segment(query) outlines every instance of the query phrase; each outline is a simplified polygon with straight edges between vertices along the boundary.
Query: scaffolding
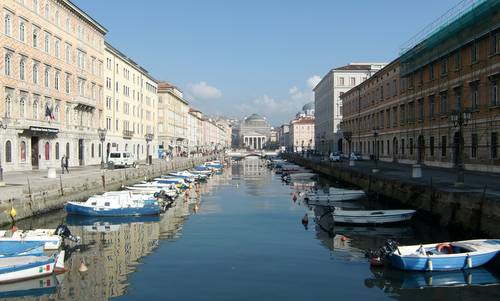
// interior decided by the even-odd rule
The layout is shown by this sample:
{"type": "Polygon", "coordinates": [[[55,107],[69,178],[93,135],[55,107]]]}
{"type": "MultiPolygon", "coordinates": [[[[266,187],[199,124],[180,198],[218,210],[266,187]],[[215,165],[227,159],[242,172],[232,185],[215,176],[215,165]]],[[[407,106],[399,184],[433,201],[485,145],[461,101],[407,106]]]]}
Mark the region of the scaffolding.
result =
{"type": "Polygon", "coordinates": [[[484,35],[500,27],[500,0],[463,0],[438,19],[426,27],[420,32],[409,40],[402,48],[402,53],[400,57],[401,65],[400,72],[403,77],[434,61],[451,53],[462,46],[467,44],[484,35]]]}

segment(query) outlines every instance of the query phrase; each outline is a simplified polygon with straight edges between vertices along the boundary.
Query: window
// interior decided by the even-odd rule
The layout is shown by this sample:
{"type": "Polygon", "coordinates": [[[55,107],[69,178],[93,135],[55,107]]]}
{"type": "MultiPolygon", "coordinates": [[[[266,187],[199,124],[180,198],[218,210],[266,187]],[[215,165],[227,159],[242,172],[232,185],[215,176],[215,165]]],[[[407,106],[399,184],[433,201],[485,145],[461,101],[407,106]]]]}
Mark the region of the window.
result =
{"type": "Polygon", "coordinates": [[[66,125],[69,125],[71,120],[71,114],[70,107],[66,106],[65,115],[66,125]]]}
{"type": "Polygon", "coordinates": [[[356,85],[356,81],[355,77],[351,77],[350,80],[350,84],[351,86],[355,86],[356,85]]]}
{"type": "Polygon", "coordinates": [[[419,99],[418,102],[418,119],[421,121],[423,121],[424,117],[424,103],[423,99],[419,99]]]}
{"type": "Polygon", "coordinates": [[[26,104],[25,98],[21,98],[20,102],[19,103],[19,110],[20,118],[25,118],[25,102],[26,104]]]}
{"type": "Polygon", "coordinates": [[[84,97],[85,95],[85,90],[84,88],[85,84],[85,80],[80,78],[78,78],[78,95],[84,97]]]}
{"type": "Polygon", "coordinates": [[[478,85],[476,84],[472,85],[471,85],[470,89],[471,93],[471,100],[472,108],[474,109],[478,109],[479,107],[479,92],[478,85]]]}
{"type": "Polygon", "coordinates": [[[49,85],[50,67],[47,66],[45,69],[44,76],[44,84],[45,88],[49,88],[49,85]]]}
{"type": "Polygon", "coordinates": [[[49,4],[46,4],[45,7],[45,12],[44,10],[45,14],[45,18],[48,19],[49,19],[50,13],[50,11],[49,4]]]}
{"type": "Polygon", "coordinates": [[[71,59],[70,57],[71,53],[71,45],[67,44],[65,46],[65,59],[66,63],[70,63],[71,59]]]}
{"type": "Polygon", "coordinates": [[[50,37],[48,33],[45,33],[44,42],[44,51],[47,53],[49,53],[50,49],[50,37]]]}
{"type": "Polygon", "coordinates": [[[60,156],[59,142],[56,142],[55,147],[55,159],[58,160],[59,160],[60,156]]]}
{"type": "Polygon", "coordinates": [[[430,156],[434,156],[434,146],[435,148],[434,136],[431,136],[430,139],[430,156]]]}
{"type": "Polygon", "coordinates": [[[65,25],[67,33],[68,32],[70,31],[70,20],[68,16],[66,19],[65,25]]]}
{"type": "Polygon", "coordinates": [[[441,139],[441,155],[442,157],[446,157],[447,149],[447,143],[446,139],[447,137],[446,136],[442,136],[441,139]]]}
{"type": "Polygon", "coordinates": [[[60,72],[58,71],[55,72],[54,81],[54,88],[57,90],[59,90],[60,76],[60,72]]]}
{"type": "Polygon", "coordinates": [[[25,27],[25,22],[21,20],[20,22],[19,29],[19,39],[21,42],[25,42],[25,35],[26,31],[25,29],[26,25],[25,27]]]}
{"type": "Polygon", "coordinates": [[[456,90],[455,88],[455,108],[456,110],[460,110],[461,106],[462,108],[461,99],[461,91],[458,87],[456,90]]]}
{"type": "Polygon", "coordinates": [[[111,97],[107,97],[106,100],[106,108],[110,110],[111,109],[112,99],[111,97]]]}
{"type": "Polygon", "coordinates": [[[110,131],[111,130],[111,126],[112,122],[110,117],[107,117],[106,120],[106,129],[110,131]]]}
{"type": "Polygon", "coordinates": [[[432,118],[434,117],[435,113],[435,97],[434,95],[430,95],[429,98],[429,117],[432,118]]]}
{"type": "Polygon", "coordinates": [[[12,102],[11,95],[9,94],[7,94],[5,100],[5,111],[4,115],[7,119],[8,118],[12,117],[12,102]]]}
{"type": "Polygon", "coordinates": [[[54,53],[56,57],[56,58],[60,58],[60,40],[56,39],[54,45],[54,53]]]}
{"type": "Polygon", "coordinates": [[[344,77],[339,77],[338,81],[338,85],[340,86],[344,86],[344,77]]]}
{"type": "Polygon", "coordinates": [[[33,82],[34,84],[38,84],[38,63],[33,63],[33,73],[32,71],[33,82]]]}
{"type": "Polygon", "coordinates": [[[446,57],[441,60],[440,71],[441,75],[446,75],[448,71],[447,65],[448,63],[448,58],[446,57]]]}
{"type": "Polygon", "coordinates": [[[490,102],[492,106],[495,106],[499,104],[498,101],[498,89],[497,82],[498,81],[494,80],[490,82],[490,102]]]}
{"type": "Polygon", "coordinates": [[[34,100],[32,108],[32,118],[36,120],[37,118],[38,120],[38,101],[36,100],[34,100]]]}
{"type": "Polygon", "coordinates": [[[491,34],[490,39],[490,55],[498,54],[500,51],[499,52],[500,44],[500,31],[498,31],[496,32],[491,34]]]}
{"type": "Polygon", "coordinates": [[[95,156],[94,148],[94,144],[92,142],[91,147],[91,157],[94,158],[95,156]]]}
{"type": "Polygon", "coordinates": [[[401,154],[404,155],[405,153],[405,139],[401,139],[401,154]]]}
{"type": "Polygon", "coordinates": [[[11,141],[9,140],[7,140],[5,146],[5,162],[10,163],[12,162],[12,150],[11,141]]]}
{"type": "Polygon", "coordinates": [[[32,4],[33,6],[33,11],[36,13],[38,13],[38,0],[33,0],[32,4]]]}
{"type": "Polygon", "coordinates": [[[32,46],[35,48],[39,47],[38,46],[38,32],[39,32],[38,28],[34,27],[33,26],[32,35],[32,46]]]}
{"type": "Polygon", "coordinates": [[[59,12],[60,11],[56,10],[55,15],[55,24],[59,26],[59,12]]]}
{"type": "Polygon", "coordinates": [[[11,76],[12,68],[12,55],[10,53],[6,53],[5,55],[4,62],[4,74],[7,76],[11,76]]]}
{"type": "Polygon", "coordinates": [[[67,143],[66,144],[66,152],[65,154],[68,159],[70,155],[70,146],[69,142],[67,143]]]}
{"type": "Polygon", "coordinates": [[[50,160],[50,146],[49,142],[47,142],[45,143],[44,152],[45,156],[45,160],[50,160]]]}
{"type": "Polygon", "coordinates": [[[413,151],[414,147],[413,142],[413,138],[410,138],[409,141],[409,149],[410,155],[413,155],[413,151]]]}
{"type": "Polygon", "coordinates": [[[434,80],[435,79],[434,72],[434,67],[432,63],[429,66],[429,76],[430,80],[434,80]]]}
{"type": "Polygon", "coordinates": [[[473,158],[477,158],[478,142],[478,135],[476,134],[472,134],[471,137],[471,157],[473,158]]]}
{"type": "Polygon", "coordinates": [[[496,159],[497,157],[497,145],[498,143],[497,138],[497,134],[498,133],[494,132],[492,133],[491,134],[491,157],[492,159],[496,159]]]}
{"type": "Polygon", "coordinates": [[[6,12],[4,16],[4,34],[10,36],[12,33],[12,16],[10,13],[6,12]]]}
{"type": "Polygon", "coordinates": [[[71,76],[68,74],[66,74],[65,81],[65,92],[69,94],[71,89],[71,76]]]}
{"type": "Polygon", "coordinates": [[[455,53],[454,58],[454,67],[456,71],[460,70],[461,66],[461,61],[460,50],[459,50],[455,53]]]}
{"type": "Polygon", "coordinates": [[[475,40],[471,45],[471,63],[476,63],[478,60],[478,44],[475,40]]]}
{"type": "Polygon", "coordinates": [[[21,141],[20,144],[20,158],[21,162],[25,162],[26,160],[26,143],[25,141],[21,141]]]}
{"type": "Polygon", "coordinates": [[[447,100],[447,94],[445,93],[440,94],[440,96],[441,101],[440,104],[440,113],[441,115],[445,115],[447,112],[448,107],[447,100]]]}
{"type": "Polygon", "coordinates": [[[85,63],[85,53],[80,50],[79,49],[77,55],[78,63],[78,67],[82,69],[84,69],[85,63]]]}
{"type": "Polygon", "coordinates": [[[25,73],[26,60],[25,58],[21,58],[19,65],[19,76],[20,80],[25,80],[25,76],[26,72],[25,73]]]}

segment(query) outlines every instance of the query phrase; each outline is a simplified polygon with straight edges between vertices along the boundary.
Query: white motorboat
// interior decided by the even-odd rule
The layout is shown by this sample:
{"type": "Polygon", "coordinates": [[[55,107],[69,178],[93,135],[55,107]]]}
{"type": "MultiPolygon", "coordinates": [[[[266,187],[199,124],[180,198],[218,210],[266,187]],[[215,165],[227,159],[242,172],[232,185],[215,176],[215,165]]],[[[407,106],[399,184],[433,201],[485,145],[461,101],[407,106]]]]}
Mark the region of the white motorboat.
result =
{"type": "Polygon", "coordinates": [[[156,187],[144,187],[130,186],[126,186],[125,188],[130,191],[134,194],[149,194],[154,196],[155,193],[160,193],[162,190],[168,196],[173,198],[177,196],[179,192],[175,189],[159,188],[155,186],[156,187]]]}
{"type": "Polygon", "coordinates": [[[306,180],[313,179],[317,177],[317,175],[316,173],[306,172],[302,172],[298,173],[292,173],[282,177],[285,180],[306,180]]]}
{"type": "Polygon", "coordinates": [[[339,208],[335,208],[333,212],[334,222],[337,223],[362,224],[381,224],[402,222],[410,220],[413,216],[416,211],[414,210],[344,210],[339,208]]]}
{"type": "Polygon", "coordinates": [[[55,229],[44,229],[22,230],[15,229],[5,230],[0,230],[0,242],[39,242],[44,244],[44,250],[55,250],[59,249],[62,243],[63,239],[68,239],[75,242],[78,242],[80,238],[73,236],[68,228],[64,225],[60,225],[55,229]]]}
{"type": "Polygon", "coordinates": [[[306,193],[304,196],[304,200],[313,205],[323,205],[327,206],[332,204],[336,202],[351,201],[358,199],[366,195],[363,190],[348,190],[340,189],[336,191],[326,194],[306,193]]]}
{"type": "Polygon", "coordinates": [[[64,271],[64,263],[65,251],[62,251],[53,256],[38,255],[14,256],[0,258],[0,283],[6,283],[41,277],[49,275],[59,270],[64,271]]]}

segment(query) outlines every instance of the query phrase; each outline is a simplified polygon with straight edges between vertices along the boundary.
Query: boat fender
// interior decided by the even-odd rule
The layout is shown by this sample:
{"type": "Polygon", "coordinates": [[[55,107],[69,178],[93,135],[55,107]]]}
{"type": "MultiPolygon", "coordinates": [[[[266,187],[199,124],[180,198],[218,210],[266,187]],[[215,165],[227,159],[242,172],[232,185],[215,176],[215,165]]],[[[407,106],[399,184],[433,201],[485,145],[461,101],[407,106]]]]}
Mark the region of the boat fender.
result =
{"type": "Polygon", "coordinates": [[[429,271],[433,271],[433,265],[432,261],[428,256],[427,263],[427,270],[429,271]]]}
{"type": "Polygon", "coordinates": [[[472,283],[472,274],[469,272],[465,272],[464,277],[466,279],[464,279],[467,284],[467,285],[471,285],[472,283]]]}
{"type": "Polygon", "coordinates": [[[343,243],[344,242],[349,238],[343,235],[341,235],[340,239],[343,243]]]}
{"type": "Polygon", "coordinates": [[[425,278],[426,285],[428,286],[432,286],[433,280],[432,276],[429,276],[425,278]]]}
{"type": "Polygon", "coordinates": [[[17,213],[16,209],[12,206],[10,211],[9,213],[10,217],[14,220],[17,215],[17,213]]]}
{"type": "Polygon", "coordinates": [[[472,268],[472,259],[470,255],[468,253],[466,259],[467,268],[472,268]]]}
{"type": "Polygon", "coordinates": [[[451,244],[447,243],[440,243],[436,245],[436,250],[439,252],[443,252],[441,251],[446,250],[447,254],[452,254],[454,253],[451,244]]]}

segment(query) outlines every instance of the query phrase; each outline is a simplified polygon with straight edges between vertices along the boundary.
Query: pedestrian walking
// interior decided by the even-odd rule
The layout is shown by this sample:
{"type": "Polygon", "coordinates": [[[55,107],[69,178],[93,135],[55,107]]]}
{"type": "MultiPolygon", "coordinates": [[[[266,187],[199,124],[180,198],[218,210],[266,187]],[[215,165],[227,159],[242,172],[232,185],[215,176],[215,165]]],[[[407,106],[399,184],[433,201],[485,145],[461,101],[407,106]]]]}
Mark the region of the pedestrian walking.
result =
{"type": "Polygon", "coordinates": [[[68,164],[69,166],[68,160],[68,156],[64,156],[64,166],[66,170],[66,171],[69,175],[68,164]]]}
{"type": "Polygon", "coordinates": [[[61,159],[61,164],[62,174],[64,174],[65,164],[65,156],[63,155],[61,159]]]}

